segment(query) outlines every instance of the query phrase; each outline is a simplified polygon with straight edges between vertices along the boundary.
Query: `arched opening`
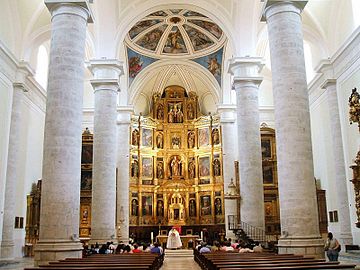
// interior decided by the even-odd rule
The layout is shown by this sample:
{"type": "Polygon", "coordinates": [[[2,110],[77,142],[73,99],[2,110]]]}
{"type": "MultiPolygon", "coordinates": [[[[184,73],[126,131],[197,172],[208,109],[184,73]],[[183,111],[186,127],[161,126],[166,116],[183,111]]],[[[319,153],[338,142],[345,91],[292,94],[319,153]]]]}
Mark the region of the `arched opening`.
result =
{"type": "Polygon", "coordinates": [[[49,61],[48,53],[46,47],[43,45],[41,45],[38,50],[37,57],[37,64],[35,78],[38,83],[45,89],[47,88],[48,69],[49,61]]]}

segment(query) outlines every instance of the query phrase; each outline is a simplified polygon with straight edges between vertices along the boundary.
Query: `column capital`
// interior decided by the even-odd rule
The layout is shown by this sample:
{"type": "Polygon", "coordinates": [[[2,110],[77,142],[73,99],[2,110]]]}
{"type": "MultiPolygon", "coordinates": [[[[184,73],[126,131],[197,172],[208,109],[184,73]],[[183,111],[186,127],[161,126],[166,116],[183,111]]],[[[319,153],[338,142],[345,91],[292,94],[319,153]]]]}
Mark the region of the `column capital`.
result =
{"type": "Polygon", "coordinates": [[[263,77],[259,75],[264,65],[263,58],[259,57],[235,57],[229,60],[229,68],[228,72],[233,76],[233,83],[235,84],[239,82],[252,82],[258,85],[263,81],[263,77]]]}
{"type": "Polygon", "coordinates": [[[13,88],[16,89],[22,90],[22,92],[28,92],[29,90],[27,86],[26,87],[25,83],[18,82],[14,82],[13,84],[13,88]]]}
{"type": "Polygon", "coordinates": [[[236,105],[232,104],[218,104],[217,107],[217,113],[221,114],[220,115],[220,122],[223,123],[234,123],[236,120],[236,105]]]}
{"type": "Polygon", "coordinates": [[[118,125],[125,124],[130,124],[131,120],[131,116],[134,112],[134,106],[132,105],[127,105],[123,106],[118,106],[117,109],[117,123],[118,125]]]}
{"type": "Polygon", "coordinates": [[[93,87],[95,92],[98,90],[111,90],[116,92],[120,90],[119,85],[119,77],[124,74],[123,69],[123,63],[115,59],[93,59],[87,64],[88,68],[92,73],[94,75],[94,79],[90,81],[93,87]]]}
{"type": "Polygon", "coordinates": [[[305,7],[308,1],[309,0],[295,0],[291,1],[275,0],[265,0],[262,11],[261,16],[261,21],[265,21],[269,18],[268,17],[277,13],[287,11],[296,11],[291,9],[283,8],[290,5],[299,10],[298,11],[299,15],[301,12],[305,7]],[[266,14],[271,8],[276,6],[280,8],[276,11],[274,11],[270,14],[266,14]]]}
{"type": "MultiPolygon", "coordinates": [[[[94,21],[94,17],[91,10],[89,2],[89,0],[45,0],[45,4],[52,15],[53,16],[58,15],[57,12],[58,8],[62,7],[63,6],[76,7],[80,8],[88,14],[85,16],[88,23],[93,23],[94,21]]],[[[77,12],[70,12],[70,10],[63,10],[58,14],[65,13],[72,13],[76,14],[76,13],[77,12]]],[[[80,15],[81,14],[77,14],[78,15],[80,15]]]]}

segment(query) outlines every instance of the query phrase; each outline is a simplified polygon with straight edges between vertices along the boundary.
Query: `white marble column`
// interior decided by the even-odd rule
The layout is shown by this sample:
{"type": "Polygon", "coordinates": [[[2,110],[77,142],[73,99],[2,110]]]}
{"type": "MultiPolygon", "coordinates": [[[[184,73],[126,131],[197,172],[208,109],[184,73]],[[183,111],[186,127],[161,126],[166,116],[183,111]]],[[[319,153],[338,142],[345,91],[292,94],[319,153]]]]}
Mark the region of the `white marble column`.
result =
{"type": "Polygon", "coordinates": [[[351,229],[349,207],[348,195],[347,188],[347,181],[345,168],[344,153],[343,148],[341,128],[337,94],[336,80],[332,79],[328,79],[322,84],[322,88],[326,89],[330,114],[332,147],[333,151],[335,168],[335,179],[336,191],[338,207],[338,214],[340,227],[339,229],[340,235],[339,239],[343,245],[349,245],[353,244],[351,229]]]}
{"type": "Polygon", "coordinates": [[[279,253],[309,254],[319,257],[324,256],[323,249],[323,242],[320,237],[319,230],[316,190],[314,179],[311,138],[309,104],[306,77],[301,20],[301,9],[307,1],[287,1],[279,2],[269,1],[265,9],[265,16],[267,21],[271,59],[272,79],[275,110],[275,118],[277,149],[277,159],[279,190],[281,228],[282,234],[278,243],[279,253]]]}
{"type": "Polygon", "coordinates": [[[94,60],[90,61],[90,69],[94,75],[94,79],[90,81],[94,89],[95,102],[94,119],[93,166],[92,201],[91,243],[104,243],[116,240],[116,228],[115,224],[116,204],[116,161],[117,153],[116,136],[117,96],[119,89],[119,77],[123,74],[122,63],[116,60],[94,60]]]}
{"type": "Polygon", "coordinates": [[[2,238],[0,244],[0,260],[10,260],[14,259],[14,225],[16,201],[16,189],[18,182],[18,174],[20,162],[20,156],[21,147],[19,138],[21,137],[21,129],[23,121],[22,120],[21,109],[24,97],[24,92],[28,91],[26,87],[25,82],[28,73],[25,69],[17,73],[18,75],[17,82],[13,84],[13,94],[11,120],[9,138],[8,158],[7,162],[6,181],[5,185],[4,202],[3,224],[2,231],[2,238]]]}
{"type": "Polygon", "coordinates": [[[129,178],[129,171],[130,135],[130,125],[131,115],[133,112],[133,107],[129,106],[120,106],[118,109],[118,117],[117,121],[118,135],[117,142],[118,146],[117,161],[117,225],[118,232],[117,230],[118,241],[121,241],[128,244],[129,238],[129,178]]]}
{"type": "Polygon", "coordinates": [[[44,263],[70,257],[81,257],[82,245],[79,240],[80,175],[81,171],[82,118],[84,72],[84,61],[86,30],[87,22],[91,20],[91,13],[87,1],[62,1],[46,0],[45,3],[52,14],[52,28],[46,111],[44,141],[43,172],[40,223],[40,232],[39,241],[35,248],[35,264],[44,263]]]}
{"type": "MultiPolygon", "coordinates": [[[[222,138],[223,162],[224,189],[224,194],[228,194],[228,187],[232,178],[235,182],[235,174],[234,161],[238,160],[237,155],[237,138],[236,115],[236,106],[229,104],[223,104],[218,106],[218,112],[220,115],[222,138]]],[[[224,206],[225,212],[225,222],[226,238],[237,239],[233,231],[229,230],[228,223],[228,215],[240,215],[237,212],[237,208],[236,199],[228,198],[230,199],[225,198],[224,206]]]]}
{"type": "Polygon", "coordinates": [[[260,129],[259,111],[258,88],[263,78],[258,75],[263,65],[260,58],[255,57],[231,58],[229,69],[230,73],[234,76],[234,86],[236,91],[237,105],[238,146],[239,163],[240,171],[240,185],[241,207],[240,213],[241,217],[241,221],[258,228],[264,229],[265,225],[264,212],[264,201],[263,188],[262,165],[260,129]]]}

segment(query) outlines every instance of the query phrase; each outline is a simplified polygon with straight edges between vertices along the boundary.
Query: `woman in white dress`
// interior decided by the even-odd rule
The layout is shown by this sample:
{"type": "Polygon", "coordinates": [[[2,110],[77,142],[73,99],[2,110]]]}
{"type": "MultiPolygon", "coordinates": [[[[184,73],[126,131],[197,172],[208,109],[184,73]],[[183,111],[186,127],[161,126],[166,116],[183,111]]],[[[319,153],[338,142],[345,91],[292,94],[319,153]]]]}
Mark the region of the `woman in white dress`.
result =
{"type": "Polygon", "coordinates": [[[182,246],[182,244],[180,236],[178,231],[174,228],[172,228],[169,232],[167,242],[167,248],[170,249],[174,249],[181,248],[182,246]]]}

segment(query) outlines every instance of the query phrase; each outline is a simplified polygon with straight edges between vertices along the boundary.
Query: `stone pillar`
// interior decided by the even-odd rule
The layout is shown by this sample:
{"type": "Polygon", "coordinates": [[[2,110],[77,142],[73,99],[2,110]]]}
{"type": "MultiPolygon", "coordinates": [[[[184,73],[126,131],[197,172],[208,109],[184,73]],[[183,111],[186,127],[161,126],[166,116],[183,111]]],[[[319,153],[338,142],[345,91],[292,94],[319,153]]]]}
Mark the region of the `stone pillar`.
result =
{"type": "Polygon", "coordinates": [[[258,228],[264,229],[265,225],[264,212],[264,204],[261,150],[260,125],[259,114],[258,87],[262,80],[259,74],[262,68],[261,58],[253,57],[246,57],[242,58],[235,58],[231,59],[229,69],[230,73],[234,76],[234,84],[236,92],[237,104],[238,147],[238,150],[240,171],[241,221],[258,228]]]}
{"type": "Polygon", "coordinates": [[[324,256],[323,247],[323,241],[320,237],[319,230],[315,182],[314,180],[311,138],[309,105],[305,67],[301,21],[301,9],[307,1],[286,1],[281,2],[269,1],[265,9],[265,15],[267,22],[271,57],[272,79],[275,110],[275,120],[277,147],[277,157],[281,226],[282,234],[278,243],[279,253],[289,253],[313,255],[319,257],[324,256]]]}
{"type": "MultiPolygon", "coordinates": [[[[224,191],[224,195],[228,193],[228,187],[232,178],[235,182],[235,176],[234,161],[238,160],[237,155],[237,134],[235,117],[236,107],[235,105],[227,104],[223,104],[218,106],[218,112],[220,115],[222,138],[223,160],[224,191]]],[[[228,215],[240,215],[237,212],[237,200],[232,198],[225,198],[224,206],[225,212],[225,222],[226,238],[237,239],[233,231],[229,230],[228,221],[228,215]]]]}
{"type": "Polygon", "coordinates": [[[17,75],[17,82],[13,84],[13,95],[9,141],[8,155],[4,199],[4,212],[3,216],[2,239],[0,243],[0,260],[11,260],[15,258],[14,243],[14,225],[16,201],[16,188],[18,181],[19,162],[21,147],[19,138],[21,137],[22,118],[21,111],[24,96],[24,92],[29,91],[26,89],[25,82],[26,78],[29,73],[25,70],[20,70],[17,75]]]}
{"type": "Polygon", "coordinates": [[[35,264],[44,263],[70,257],[81,257],[82,245],[78,238],[79,227],[80,185],[81,163],[83,90],[84,78],[84,61],[86,30],[87,22],[91,22],[91,12],[87,1],[64,1],[46,0],[45,3],[52,14],[52,33],[48,82],[44,140],[43,173],[40,222],[40,232],[39,241],[35,248],[35,264]]]}
{"type": "Polygon", "coordinates": [[[331,136],[335,167],[335,179],[336,191],[338,206],[338,214],[340,227],[339,229],[340,235],[339,239],[343,245],[349,245],[353,244],[351,229],[349,207],[347,188],[347,181],[345,167],[344,154],[342,140],[341,128],[337,94],[336,80],[332,79],[328,79],[323,83],[322,88],[326,89],[328,101],[331,123],[331,136]]]}
{"type": "Polygon", "coordinates": [[[129,172],[130,160],[129,162],[130,144],[130,129],[131,115],[133,112],[133,108],[130,106],[122,106],[118,108],[118,116],[117,123],[118,133],[117,145],[118,143],[117,162],[117,226],[118,232],[117,230],[118,241],[121,241],[125,243],[129,243],[129,181],[130,177],[129,172]]]}
{"type": "Polygon", "coordinates": [[[92,60],[90,63],[90,69],[94,75],[94,79],[90,81],[94,89],[95,100],[94,121],[93,164],[92,203],[91,243],[105,243],[116,238],[115,213],[116,215],[116,119],[117,93],[119,90],[119,76],[123,74],[122,63],[116,60],[92,60]]]}

